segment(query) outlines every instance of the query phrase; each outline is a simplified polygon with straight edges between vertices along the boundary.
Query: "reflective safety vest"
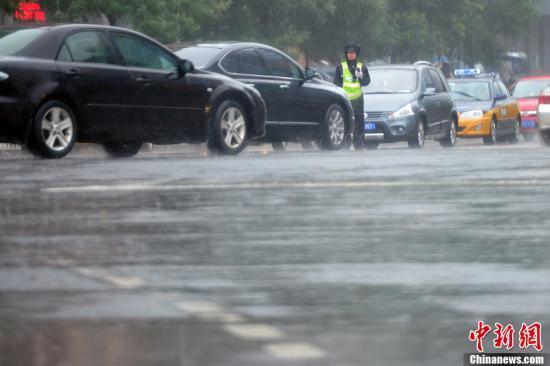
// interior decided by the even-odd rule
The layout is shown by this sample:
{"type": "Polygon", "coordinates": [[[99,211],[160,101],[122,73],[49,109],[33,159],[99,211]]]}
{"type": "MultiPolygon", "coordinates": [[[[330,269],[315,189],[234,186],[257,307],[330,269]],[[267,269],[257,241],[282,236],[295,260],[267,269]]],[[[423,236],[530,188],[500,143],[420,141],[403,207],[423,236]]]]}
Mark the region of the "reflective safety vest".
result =
{"type": "MultiPolygon", "coordinates": [[[[362,98],[362,93],[361,84],[359,80],[353,75],[349,69],[347,62],[342,63],[343,76],[342,74],[343,81],[343,85],[342,89],[346,92],[347,95],[350,100],[356,100],[362,98]]],[[[356,68],[363,69],[363,64],[358,62],[356,68]]]]}

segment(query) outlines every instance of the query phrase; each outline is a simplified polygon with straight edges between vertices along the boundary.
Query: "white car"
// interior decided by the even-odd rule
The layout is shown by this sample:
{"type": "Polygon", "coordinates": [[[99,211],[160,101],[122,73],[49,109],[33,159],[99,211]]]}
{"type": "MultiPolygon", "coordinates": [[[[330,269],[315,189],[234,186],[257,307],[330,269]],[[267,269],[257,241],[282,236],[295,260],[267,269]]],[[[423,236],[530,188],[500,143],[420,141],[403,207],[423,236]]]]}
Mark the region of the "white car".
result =
{"type": "Polygon", "coordinates": [[[545,145],[550,146],[550,88],[548,88],[543,91],[539,97],[538,112],[538,123],[542,139],[545,145]]]}

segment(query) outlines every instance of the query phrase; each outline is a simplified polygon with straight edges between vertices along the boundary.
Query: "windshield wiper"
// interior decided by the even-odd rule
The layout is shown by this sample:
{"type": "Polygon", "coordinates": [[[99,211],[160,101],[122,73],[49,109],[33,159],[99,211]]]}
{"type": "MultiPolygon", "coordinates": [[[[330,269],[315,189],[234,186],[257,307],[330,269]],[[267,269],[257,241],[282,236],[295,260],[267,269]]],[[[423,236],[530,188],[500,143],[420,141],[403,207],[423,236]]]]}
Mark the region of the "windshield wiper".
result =
{"type": "Polygon", "coordinates": [[[461,95],[467,97],[475,99],[477,101],[482,101],[483,99],[477,97],[464,92],[462,92],[454,91],[453,93],[461,95]]]}
{"type": "Polygon", "coordinates": [[[398,92],[392,91],[368,91],[364,92],[364,94],[395,94],[398,92]]]}

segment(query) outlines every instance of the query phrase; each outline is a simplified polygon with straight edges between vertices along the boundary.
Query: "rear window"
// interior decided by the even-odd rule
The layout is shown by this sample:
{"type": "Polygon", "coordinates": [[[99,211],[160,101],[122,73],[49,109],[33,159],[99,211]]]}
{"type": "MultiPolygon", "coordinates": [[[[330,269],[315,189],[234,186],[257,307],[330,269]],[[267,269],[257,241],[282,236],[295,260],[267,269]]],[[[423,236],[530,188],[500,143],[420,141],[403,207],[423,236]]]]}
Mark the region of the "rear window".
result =
{"type": "Polygon", "coordinates": [[[185,48],[175,53],[181,58],[192,62],[196,68],[201,68],[205,67],[221,52],[221,48],[207,47],[188,47],[190,48],[185,48]]]}
{"type": "Polygon", "coordinates": [[[542,79],[540,80],[529,80],[519,81],[514,88],[512,95],[516,98],[537,98],[541,94],[544,89],[550,86],[550,79],[542,79]]]}
{"type": "Polygon", "coordinates": [[[370,70],[371,82],[368,86],[363,88],[364,93],[370,94],[385,93],[412,93],[417,90],[418,84],[418,74],[416,70],[408,69],[397,69],[392,68],[388,69],[374,69],[370,70]]]}
{"type": "Polygon", "coordinates": [[[0,56],[11,56],[15,55],[29,45],[34,41],[47,32],[47,29],[27,29],[14,32],[0,39],[0,56]]]}

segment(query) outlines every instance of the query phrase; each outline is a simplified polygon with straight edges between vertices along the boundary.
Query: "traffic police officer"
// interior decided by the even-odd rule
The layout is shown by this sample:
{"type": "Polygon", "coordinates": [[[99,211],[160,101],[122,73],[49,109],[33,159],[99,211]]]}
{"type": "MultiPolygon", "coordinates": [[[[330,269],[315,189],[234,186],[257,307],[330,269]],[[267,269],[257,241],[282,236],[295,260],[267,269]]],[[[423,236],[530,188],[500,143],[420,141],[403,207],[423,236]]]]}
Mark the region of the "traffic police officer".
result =
{"type": "Polygon", "coordinates": [[[355,125],[353,133],[354,137],[353,144],[356,149],[362,149],[364,146],[364,105],[363,96],[361,88],[370,84],[371,79],[366,65],[358,60],[361,50],[360,45],[351,43],[345,46],[346,60],[337,66],[334,83],[345,91],[353,106],[355,118],[355,125]]]}

